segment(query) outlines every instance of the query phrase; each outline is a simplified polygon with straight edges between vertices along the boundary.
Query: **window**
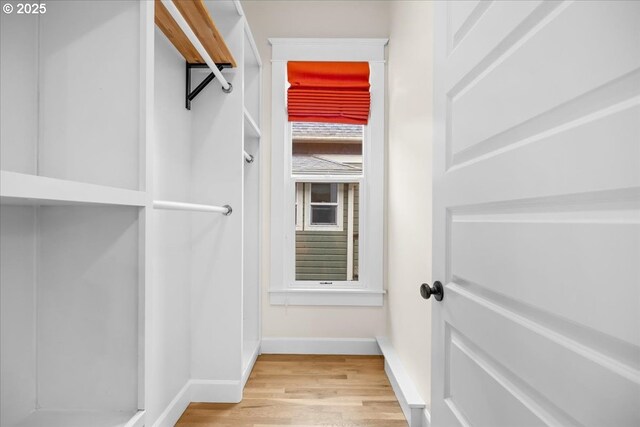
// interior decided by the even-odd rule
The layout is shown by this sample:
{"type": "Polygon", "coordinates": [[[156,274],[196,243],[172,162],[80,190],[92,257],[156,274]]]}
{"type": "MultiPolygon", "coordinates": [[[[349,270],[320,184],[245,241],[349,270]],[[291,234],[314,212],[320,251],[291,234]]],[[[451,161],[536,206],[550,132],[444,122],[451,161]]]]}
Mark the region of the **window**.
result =
{"type": "Polygon", "coordinates": [[[384,139],[384,46],[387,40],[343,40],[272,39],[273,51],[272,141],[271,279],[269,292],[271,304],[310,305],[359,305],[380,306],[383,302],[383,247],[384,139]],[[297,121],[289,122],[287,114],[287,61],[363,61],[369,63],[371,108],[368,124],[303,122],[297,121]]]}
{"type": "Polygon", "coordinates": [[[295,182],[296,193],[297,217],[295,232],[295,283],[309,287],[317,285],[326,288],[333,285],[352,286],[358,282],[359,238],[359,201],[357,189],[363,178],[362,151],[364,136],[364,125],[308,122],[292,122],[290,135],[291,157],[291,175],[286,178],[290,182],[295,182]]]}
{"type": "Polygon", "coordinates": [[[305,186],[305,197],[306,203],[304,217],[305,222],[304,227],[305,230],[343,231],[343,205],[342,201],[343,195],[343,186],[335,183],[307,183],[305,186]]]}
{"type": "Polygon", "coordinates": [[[295,282],[319,283],[323,286],[344,282],[357,282],[359,278],[359,197],[358,184],[350,183],[299,183],[306,188],[303,196],[305,224],[302,228],[296,228],[295,262],[295,282]],[[314,196],[318,197],[321,203],[314,203],[314,196]]]}
{"type": "Polygon", "coordinates": [[[310,203],[307,218],[309,229],[315,228],[319,228],[323,229],[329,227],[341,231],[342,229],[342,222],[340,219],[342,211],[341,199],[342,195],[342,186],[334,183],[311,183],[306,185],[307,189],[308,199],[310,203]]]}

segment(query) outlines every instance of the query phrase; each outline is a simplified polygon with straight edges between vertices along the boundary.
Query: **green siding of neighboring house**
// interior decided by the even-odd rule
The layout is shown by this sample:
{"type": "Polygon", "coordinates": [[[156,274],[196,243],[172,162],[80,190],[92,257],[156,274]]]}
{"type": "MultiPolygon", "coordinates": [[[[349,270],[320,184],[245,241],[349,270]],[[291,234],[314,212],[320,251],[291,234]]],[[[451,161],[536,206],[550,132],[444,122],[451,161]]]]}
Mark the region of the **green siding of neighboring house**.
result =
{"type": "MultiPolygon", "coordinates": [[[[343,188],[343,231],[296,231],[296,280],[333,281],[344,281],[347,277],[347,258],[348,202],[348,186],[346,183],[343,188]]],[[[357,186],[354,195],[354,280],[358,271],[358,238],[358,232],[359,200],[357,186]]],[[[302,207],[304,210],[305,202],[302,207]]]]}

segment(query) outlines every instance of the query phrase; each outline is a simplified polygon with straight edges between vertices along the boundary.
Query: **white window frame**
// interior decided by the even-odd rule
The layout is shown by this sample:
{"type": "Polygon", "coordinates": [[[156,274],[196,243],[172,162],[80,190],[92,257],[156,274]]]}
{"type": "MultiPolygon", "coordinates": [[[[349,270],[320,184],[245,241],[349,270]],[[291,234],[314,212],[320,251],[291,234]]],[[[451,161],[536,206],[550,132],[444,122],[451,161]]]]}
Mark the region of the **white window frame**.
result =
{"type": "Polygon", "coordinates": [[[331,182],[327,184],[335,184],[337,187],[337,198],[336,203],[312,203],[311,198],[311,187],[314,183],[305,183],[304,186],[305,199],[304,204],[304,231],[343,231],[343,216],[344,218],[343,203],[344,195],[343,188],[343,184],[334,182],[331,182]],[[336,206],[336,224],[314,224],[311,222],[312,212],[312,205],[319,205],[336,206]]]}
{"type": "Polygon", "coordinates": [[[295,223],[295,227],[296,231],[304,231],[304,217],[303,219],[304,211],[304,203],[303,205],[304,196],[303,183],[296,183],[296,208],[295,210],[296,214],[295,223]]]}
{"type": "Polygon", "coordinates": [[[274,305],[321,305],[382,306],[385,292],[383,288],[384,270],[384,175],[385,130],[384,126],[385,74],[384,49],[389,39],[268,39],[272,46],[272,79],[271,234],[271,277],[269,289],[270,303],[274,305]],[[371,97],[371,110],[368,124],[364,126],[363,151],[363,176],[292,176],[292,161],[291,126],[286,116],[287,61],[301,61],[367,61],[370,67],[371,97]],[[296,184],[304,182],[329,182],[358,183],[360,187],[359,250],[359,281],[321,282],[295,280],[295,247],[296,219],[292,205],[300,202],[296,184]]]}

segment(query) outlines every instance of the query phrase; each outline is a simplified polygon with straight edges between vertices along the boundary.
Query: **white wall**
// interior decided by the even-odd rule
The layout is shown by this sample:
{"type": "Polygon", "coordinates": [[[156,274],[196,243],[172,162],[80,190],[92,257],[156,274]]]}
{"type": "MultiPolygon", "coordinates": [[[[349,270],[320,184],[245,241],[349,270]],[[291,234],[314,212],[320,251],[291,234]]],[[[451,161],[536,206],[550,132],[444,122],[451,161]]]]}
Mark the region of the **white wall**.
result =
{"type": "Polygon", "coordinates": [[[35,173],[37,166],[37,154],[39,121],[38,108],[38,15],[22,15],[1,13],[0,18],[0,51],[4,60],[0,64],[0,124],[0,169],[10,171],[25,173],[35,173]]]}
{"type": "MultiPolygon", "coordinates": [[[[0,426],[12,425],[32,412],[36,404],[36,313],[35,309],[36,291],[36,209],[28,206],[13,206],[1,205],[0,210],[0,400],[0,426]]],[[[37,86],[38,76],[38,17],[34,16],[1,13],[0,19],[0,52],[2,56],[0,63],[0,169],[25,173],[36,173],[38,118],[37,86]]]]}
{"type": "MultiPolygon", "coordinates": [[[[139,101],[140,7],[137,1],[114,1],[104,0],[87,2],[71,1],[55,1],[39,19],[38,97],[39,121],[37,160],[38,175],[138,190],[139,172],[139,101]]],[[[19,19],[23,16],[13,13],[19,19]]]]}
{"type": "Polygon", "coordinates": [[[261,272],[263,292],[262,327],[264,337],[372,337],[385,334],[385,307],[362,308],[348,307],[327,307],[273,306],[269,304],[268,291],[270,274],[269,237],[270,211],[271,95],[271,48],[267,39],[273,37],[388,37],[388,2],[381,1],[243,1],[242,4],[263,62],[262,130],[261,153],[263,161],[262,168],[262,186],[261,191],[263,208],[262,229],[262,265],[261,272]]]}
{"type": "Polygon", "coordinates": [[[137,407],[138,337],[137,323],[138,319],[138,209],[128,207],[61,206],[43,206],[38,209],[36,289],[37,319],[37,407],[42,409],[135,411],[137,407]]]}
{"type": "Polygon", "coordinates": [[[431,2],[397,1],[390,5],[390,30],[388,78],[389,113],[387,235],[388,334],[396,351],[423,398],[429,405],[430,397],[430,368],[431,302],[424,301],[419,295],[419,285],[423,282],[431,283],[431,228],[432,102],[432,72],[433,66],[432,43],[432,6],[431,2]]]}
{"type": "Polygon", "coordinates": [[[36,209],[28,206],[11,206],[1,205],[0,210],[0,374],[1,379],[0,396],[2,407],[0,414],[0,425],[12,425],[32,412],[36,404],[36,315],[35,311],[36,285],[35,265],[36,257],[36,209]]]}
{"type": "MultiPolygon", "coordinates": [[[[243,170],[242,132],[243,120],[243,94],[241,90],[234,90],[228,94],[223,93],[218,82],[212,82],[195,98],[191,113],[193,117],[191,188],[191,195],[195,203],[219,205],[229,204],[233,209],[232,215],[193,214],[191,271],[192,275],[191,328],[192,337],[191,350],[191,375],[194,380],[239,380],[241,374],[242,306],[242,243],[243,196],[242,192],[243,170]]],[[[238,62],[242,59],[242,43],[244,35],[244,24],[232,4],[214,1],[208,3],[212,16],[218,17],[217,26],[229,49],[238,62]]],[[[236,88],[242,88],[243,70],[239,66],[235,71],[226,73],[228,81],[236,88]]]]}

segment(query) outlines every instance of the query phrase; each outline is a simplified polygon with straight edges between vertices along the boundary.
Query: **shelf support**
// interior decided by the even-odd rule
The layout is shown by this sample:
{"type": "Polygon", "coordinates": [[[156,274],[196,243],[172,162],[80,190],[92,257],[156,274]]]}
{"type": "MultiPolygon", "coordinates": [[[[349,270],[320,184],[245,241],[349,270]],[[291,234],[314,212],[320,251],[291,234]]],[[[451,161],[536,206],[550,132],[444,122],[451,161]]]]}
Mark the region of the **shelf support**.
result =
{"type": "MultiPolygon", "coordinates": [[[[225,93],[230,93],[232,90],[232,86],[223,75],[196,34],[172,0],[160,0],[162,4],[173,19],[211,70],[218,79],[225,93]]],[[[232,58],[230,62],[234,62],[232,58]]],[[[201,0],[203,6],[204,2],[201,0]]]]}
{"type": "MultiPolygon", "coordinates": [[[[186,81],[185,104],[187,110],[191,110],[191,103],[202,90],[215,78],[215,75],[212,71],[195,89],[191,90],[192,70],[194,69],[209,68],[208,64],[192,63],[186,62],[186,81]]],[[[219,71],[225,68],[231,68],[233,64],[228,63],[216,64],[219,71]]],[[[221,88],[226,93],[231,92],[232,88],[231,83],[229,83],[229,89],[221,88]]]]}
{"type": "Polygon", "coordinates": [[[243,153],[246,163],[253,163],[254,159],[254,156],[250,154],[246,151],[243,152],[243,153]]]}

